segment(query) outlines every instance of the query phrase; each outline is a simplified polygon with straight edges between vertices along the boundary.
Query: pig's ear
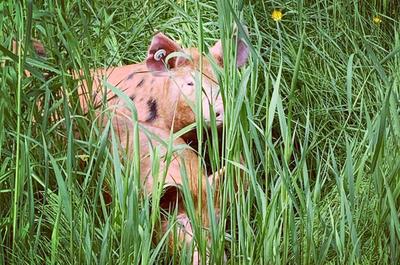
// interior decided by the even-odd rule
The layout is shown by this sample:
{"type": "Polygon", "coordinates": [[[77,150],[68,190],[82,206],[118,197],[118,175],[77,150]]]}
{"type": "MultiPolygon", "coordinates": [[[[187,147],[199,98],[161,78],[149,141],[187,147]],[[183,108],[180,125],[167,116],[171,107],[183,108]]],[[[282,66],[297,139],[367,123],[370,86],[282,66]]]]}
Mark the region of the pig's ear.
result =
{"type": "MultiPolygon", "coordinates": [[[[242,39],[238,39],[237,45],[236,62],[238,68],[244,66],[247,62],[249,55],[249,49],[247,45],[242,39]]],[[[214,46],[210,48],[210,52],[211,54],[215,59],[217,63],[221,66],[223,66],[224,62],[223,61],[223,51],[222,44],[221,40],[220,40],[216,42],[214,46]]]]}
{"type": "Polygon", "coordinates": [[[147,67],[151,71],[165,71],[169,68],[174,68],[176,64],[177,57],[171,57],[167,63],[166,59],[168,55],[174,52],[178,52],[182,51],[181,47],[175,42],[162,33],[157,33],[153,38],[149,47],[146,62],[147,67]]]}

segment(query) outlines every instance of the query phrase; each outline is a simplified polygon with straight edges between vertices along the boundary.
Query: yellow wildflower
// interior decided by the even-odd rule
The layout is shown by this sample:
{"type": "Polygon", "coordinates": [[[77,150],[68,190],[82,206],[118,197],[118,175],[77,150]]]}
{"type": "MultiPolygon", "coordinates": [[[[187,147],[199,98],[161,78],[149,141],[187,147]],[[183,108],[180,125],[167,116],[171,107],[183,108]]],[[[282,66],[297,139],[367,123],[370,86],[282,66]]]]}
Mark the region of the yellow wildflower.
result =
{"type": "Polygon", "coordinates": [[[273,10],[273,11],[271,16],[274,21],[278,22],[282,20],[283,15],[281,11],[282,10],[278,10],[277,9],[273,10]]]}
{"type": "Polygon", "coordinates": [[[373,17],[373,22],[376,24],[380,24],[382,21],[381,17],[377,15],[373,17]]]}

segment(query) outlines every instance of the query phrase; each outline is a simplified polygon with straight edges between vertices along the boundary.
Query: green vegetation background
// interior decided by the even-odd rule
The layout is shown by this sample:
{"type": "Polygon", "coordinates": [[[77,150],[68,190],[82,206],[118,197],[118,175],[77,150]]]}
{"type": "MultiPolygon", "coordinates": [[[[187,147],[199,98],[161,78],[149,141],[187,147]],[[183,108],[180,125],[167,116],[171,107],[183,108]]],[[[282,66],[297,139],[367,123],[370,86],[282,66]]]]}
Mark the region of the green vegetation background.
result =
{"type": "Polygon", "coordinates": [[[214,169],[226,165],[226,175],[220,197],[221,223],[212,222],[209,243],[197,219],[193,219],[198,241],[203,257],[209,244],[211,262],[222,263],[224,250],[229,264],[400,264],[400,258],[400,22],[399,6],[396,1],[301,0],[297,1],[184,1],[153,0],[133,1],[122,0],[86,1],[23,1],[3,0],[0,6],[0,264],[188,264],[191,252],[177,250],[168,256],[166,239],[156,242],[151,240],[159,219],[158,209],[142,194],[131,168],[114,155],[106,133],[93,126],[93,117],[79,111],[76,91],[77,83],[68,73],[69,69],[83,69],[86,74],[90,68],[112,66],[140,62],[145,58],[148,43],[156,30],[164,32],[185,46],[209,46],[222,37],[227,46],[226,58],[233,58],[232,25],[240,21],[248,27],[251,44],[251,59],[247,67],[238,72],[228,63],[219,76],[225,104],[226,118],[222,144],[213,136],[205,142],[214,169]],[[43,60],[34,55],[29,48],[31,36],[40,40],[46,45],[48,59],[43,60]],[[10,54],[12,39],[20,40],[22,51],[17,57],[10,54]],[[274,10],[282,12],[282,20],[274,21],[271,15],[274,10]],[[28,78],[23,75],[24,68],[30,69],[34,76],[28,78]],[[105,187],[112,196],[111,205],[104,196],[105,187]],[[223,145],[223,153],[218,153],[218,143],[223,145]],[[40,99],[45,103],[41,107],[36,104],[40,99]],[[246,163],[240,165],[241,156],[246,163]],[[42,73],[50,73],[46,79],[42,73]]]}

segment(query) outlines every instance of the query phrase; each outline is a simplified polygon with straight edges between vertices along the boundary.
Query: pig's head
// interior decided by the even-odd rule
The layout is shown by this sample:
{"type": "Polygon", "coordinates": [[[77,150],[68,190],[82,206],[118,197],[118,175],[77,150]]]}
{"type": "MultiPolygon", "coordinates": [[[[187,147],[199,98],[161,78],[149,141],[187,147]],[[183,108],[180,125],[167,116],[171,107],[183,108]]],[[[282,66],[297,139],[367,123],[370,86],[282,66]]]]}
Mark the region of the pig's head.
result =
{"type": "MultiPolygon", "coordinates": [[[[176,131],[196,121],[193,109],[197,102],[201,102],[203,115],[206,122],[210,122],[212,113],[211,108],[214,111],[217,125],[222,125],[224,117],[224,107],[219,85],[210,60],[205,56],[199,53],[198,48],[191,48],[183,49],[175,42],[163,34],[158,32],[153,38],[148,50],[148,55],[146,61],[147,68],[155,75],[163,75],[167,76],[164,86],[168,91],[168,102],[171,102],[171,113],[175,131],[176,131]],[[201,100],[196,100],[196,86],[200,85],[200,76],[201,78],[201,100]]],[[[237,47],[237,67],[243,66],[247,61],[249,52],[247,45],[239,39],[237,47]]],[[[223,51],[221,41],[217,41],[214,46],[209,50],[210,54],[219,66],[223,66],[223,51]]]]}

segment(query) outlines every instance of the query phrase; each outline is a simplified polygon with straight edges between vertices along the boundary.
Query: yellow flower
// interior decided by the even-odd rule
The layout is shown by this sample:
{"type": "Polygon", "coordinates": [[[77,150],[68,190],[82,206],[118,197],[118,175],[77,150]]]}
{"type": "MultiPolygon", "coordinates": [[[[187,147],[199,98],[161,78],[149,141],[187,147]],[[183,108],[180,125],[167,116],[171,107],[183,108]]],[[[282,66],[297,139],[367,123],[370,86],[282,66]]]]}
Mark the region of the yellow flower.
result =
{"type": "Polygon", "coordinates": [[[281,11],[276,9],[274,10],[273,11],[271,16],[274,21],[278,22],[282,20],[283,15],[281,11]]]}
{"type": "Polygon", "coordinates": [[[377,15],[373,17],[373,22],[376,24],[380,24],[382,21],[381,17],[377,15]]]}

